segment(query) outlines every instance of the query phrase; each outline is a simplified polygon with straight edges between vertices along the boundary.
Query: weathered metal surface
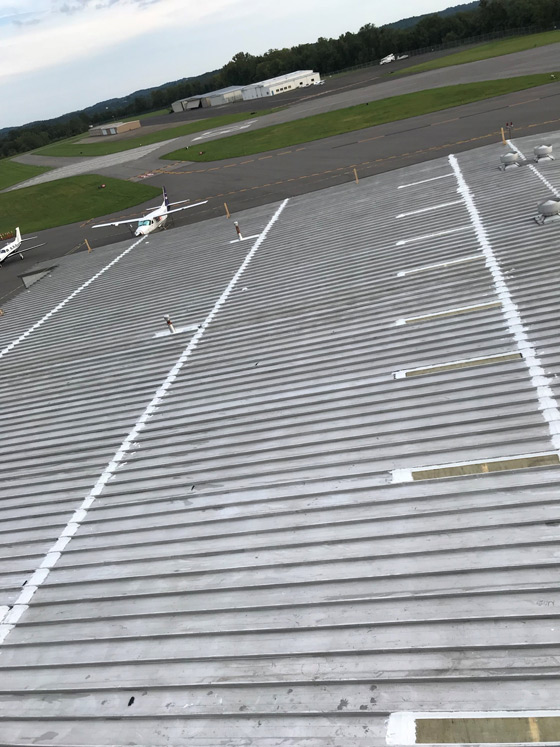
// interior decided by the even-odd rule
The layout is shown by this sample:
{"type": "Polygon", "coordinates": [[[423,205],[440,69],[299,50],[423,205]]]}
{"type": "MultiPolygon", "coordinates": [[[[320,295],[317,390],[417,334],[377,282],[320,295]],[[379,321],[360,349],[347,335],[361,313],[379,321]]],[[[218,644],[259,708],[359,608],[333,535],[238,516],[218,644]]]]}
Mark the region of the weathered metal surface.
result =
{"type": "MultiPolygon", "coordinates": [[[[466,463],[530,466],[532,454],[557,454],[551,429],[560,373],[559,226],[532,222],[535,208],[551,191],[531,169],[498,170],[502,144],[464,154],[457,160],[526,333],[542,364],[543,376],[535,380],[497,296],[497,287],[448,159],[289,200],[240,278],[104,486],[0,648],[0,743],[67,745],[257,745],[264,747],[384,746],[389,713],[395,712],[557,709],[560,540],[560,470],[554,465],[406,482],[392,474],[466,463]],[[485,359],[487,366],[440,368],[396,381],[392,373],[474,359],[485,359]],[[515,359],[492,364],[492,357],[515,353],[515,359]],[[422,323],[395,324],[419,316],[422,323]]],[[[156,338],[167,312],[177,326],[201,326],[255,242],[231,243],[232,226],[224,219],[164,233],[138,245],[45,320],[44,316],[131,245],[127,244],[63,259],[55,271],[5,306],[0,326],[0,351],[19,339],[0,359],[3,479],[0,500],[0,615],[34,584],[34,575],[189,344],[191,333],[156,338]]],[[[251,210],[239,218],[246,235],[262,233],[279,206],[251,210]]],[[[560,162],[544,162],[534,168],[560,189],[560,162]]],[[[515,142],[529,156],[538,139],[515,142]]]]}

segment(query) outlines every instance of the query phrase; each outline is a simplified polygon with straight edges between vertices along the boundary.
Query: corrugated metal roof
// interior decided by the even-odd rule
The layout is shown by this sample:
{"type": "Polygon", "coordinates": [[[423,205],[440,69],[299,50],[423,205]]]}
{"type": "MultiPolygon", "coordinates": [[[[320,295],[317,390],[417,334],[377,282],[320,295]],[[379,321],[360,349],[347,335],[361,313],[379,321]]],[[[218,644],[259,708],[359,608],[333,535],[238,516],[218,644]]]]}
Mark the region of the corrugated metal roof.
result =
{"type": "Polygon", "coordinates": [[[202,94],[196,95],[191,96],[180,99],[174,102],[175,104],[187,101],[204,99],[223,95],[224,94],[234,92],[241,92],[244,86],[230,86],[224,88],[202,94]]]}
{"type": "MultiPolygon", "coordinates": [[[[0,326],[0,368],[3,483],[0,492],[0,604],[5,605],[0,648],[0,744],[247,746],[386,745],[389,714],[397,712],[531,711],[557,708],[560,521],[558,465],[495,472],[511,459],[558,453],[559,299],[560,223],[539,227],[531,220],[538,202],[560,185],[560,162],[499,172],[502,145],[436,161],[249,211],[238,217],[243,233],[261,238],[235,243],[231,222],[216,220],[61,260],[55,272],[6,305],[0,326]],[[416,481],[414,470],[477,464],[481,473],[416,481]],[[177,326],[197,327],[196,332],[158,338],[167,312],[177,326]],[[422,375],[394,377],[412,369],[426,369],[422,375]]],[[[537,138],[516,143],[528,153],[537,138]]]]}

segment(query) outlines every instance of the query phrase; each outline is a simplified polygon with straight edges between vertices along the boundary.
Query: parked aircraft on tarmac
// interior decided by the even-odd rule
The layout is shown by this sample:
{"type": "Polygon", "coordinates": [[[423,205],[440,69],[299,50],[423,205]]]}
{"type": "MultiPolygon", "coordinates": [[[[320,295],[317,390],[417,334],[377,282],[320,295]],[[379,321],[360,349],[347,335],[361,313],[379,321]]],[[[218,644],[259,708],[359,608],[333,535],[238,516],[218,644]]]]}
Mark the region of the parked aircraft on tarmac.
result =
{"type": "Polygon", "coordinates": [[[147,235],[160,228],[164,228],[167,220],[168,215],[177,212],[201,205],[206,204],[207,200],[178,208],[170,209],[168,208],[182,203],[189,202],[189,200],[184,200],[172,203],[169,202],[165,187],[163,187],[163,201],[161,205],[153,209],[147,214],[140,219],[136,218],[93,225],[92,228],[95,228],[128,224],[132,228],[132,224],[136,224],[136,230],[133,232],[135,236],[140,236],[147,235]]]}
{"type": "Polygon", "coordinates": [[[18,253],[22,260],[24,259],[23,254],[25,252],[45,245],[45,242],[41,244],[35,245],[24,249],[20,249],[21,244],[25,241],[29,241],[38,237],[29,237],[24,239],[21,237],[20,228],[17,226],[15,239],[0,249],[0,267],[2,267],[4,262],[10,257],[18,253]]]}

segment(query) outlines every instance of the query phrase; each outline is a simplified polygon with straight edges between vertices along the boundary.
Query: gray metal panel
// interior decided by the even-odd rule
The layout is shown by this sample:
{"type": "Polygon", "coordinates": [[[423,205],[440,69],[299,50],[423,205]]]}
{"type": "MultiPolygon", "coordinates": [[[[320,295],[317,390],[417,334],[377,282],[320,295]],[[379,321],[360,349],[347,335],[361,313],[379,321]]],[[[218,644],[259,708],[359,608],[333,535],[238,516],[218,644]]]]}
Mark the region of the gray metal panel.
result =
{"type": "MultiPolygon", "coordinates": [[[[394,380],[394,371],[516,351],[516,342],[499,308],[397,325],[398,320],[496,301],[496,288],[484,259],[408,274],[401,273],[478,254],[479,240],[461,199],[447,159],[290,200],[131,449],[84,517],[80,527],[0,648],[0,744],[82,744],[314,746],[384,745],[390,712],[557,709],[560,522],[557,504],[560,470],[555,466],[400,484],[392,481],[391,470],[556,451],[540,408],[543,399],[523,360],[394,380]]],[[[233,226],[223,219],[160,234],[138,245],[0,358],[4,481],[0,489],[0,605],[14,602],[189,343],[191,333],[157,338],[168,312],[177,326],[201,325],[255,242],[234,242],[233,226]]],[[[538,227],[530,218],[549,190],[529,167],[503,173],[497,169],[502,145],[464,154],[458,160],[530,341],[535,346],[557,396],[560,371],[558,283],[560,224],[538,227]]],[[[0,352],[130,246],[125,244],[63,259],[54,273],[8,304],[0,326],[0,352]]],[[[277,210],[274,204],[238,216],[244,235],[259,234],[277,210]]],[[[538,172],[560,187],[560,163],[539,164],[538,172]]],[[[530,154],[534,142],[530,139],[517,144],[530,154]]]]}

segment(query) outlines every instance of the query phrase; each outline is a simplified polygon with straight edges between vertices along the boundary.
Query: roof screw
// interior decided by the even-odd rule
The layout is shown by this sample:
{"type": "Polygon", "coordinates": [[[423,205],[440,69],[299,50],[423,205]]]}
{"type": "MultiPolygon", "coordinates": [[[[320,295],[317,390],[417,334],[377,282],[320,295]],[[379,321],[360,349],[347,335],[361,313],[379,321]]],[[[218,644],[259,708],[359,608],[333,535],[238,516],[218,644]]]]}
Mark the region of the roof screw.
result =
{"type": "Polygon", "coordinates": [[[239,225],[237,221],[234,221],[234,225],[237,233],[238,239],[239,241],[243,240],[243,239],[239,225]]]}
{"type": "Polygon", "coordinates": [[[164,315],[165,320],[169,330],[171,334],[176,334],[176,331],[174,326],[168,314],[164,315]]]}

